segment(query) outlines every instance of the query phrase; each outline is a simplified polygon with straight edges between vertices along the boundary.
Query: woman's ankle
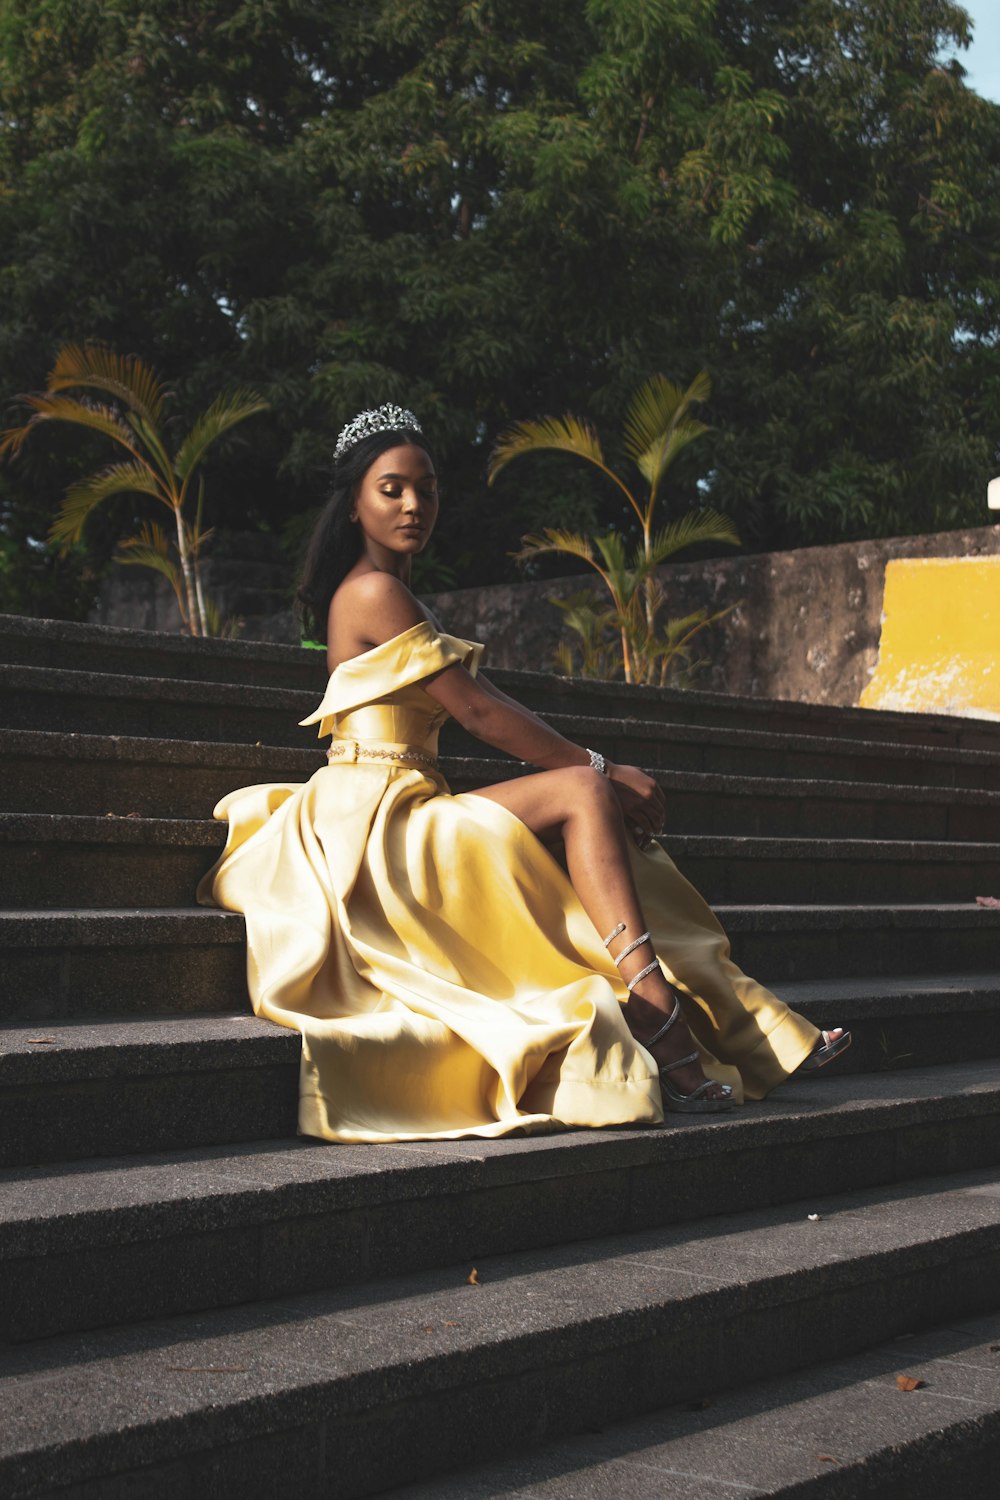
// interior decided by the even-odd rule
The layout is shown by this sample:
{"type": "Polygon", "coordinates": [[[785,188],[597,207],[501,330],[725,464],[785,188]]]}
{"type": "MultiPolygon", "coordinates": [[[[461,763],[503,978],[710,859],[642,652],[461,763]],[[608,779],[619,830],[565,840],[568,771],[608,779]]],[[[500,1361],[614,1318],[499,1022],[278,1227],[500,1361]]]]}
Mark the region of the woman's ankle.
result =
{"type": "Polygon", "coordinates": [[[647,1036],[656,1032],[673,1012],[677,1003],[676,992],[660,974],[645,980],[631,992],[628,1004],[629,1019],[634,1021],[638,1031],[647,1036]]]}

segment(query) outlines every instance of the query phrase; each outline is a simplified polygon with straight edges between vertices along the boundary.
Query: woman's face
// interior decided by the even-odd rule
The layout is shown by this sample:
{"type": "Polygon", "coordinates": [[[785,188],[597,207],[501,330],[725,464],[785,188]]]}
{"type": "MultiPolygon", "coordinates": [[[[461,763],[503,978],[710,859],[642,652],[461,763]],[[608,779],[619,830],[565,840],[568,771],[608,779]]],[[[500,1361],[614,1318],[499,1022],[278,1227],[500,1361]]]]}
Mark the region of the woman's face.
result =
{"type": "Polygon", "coordinates": [[[385,450],[373,463],[362,479],[355,502],[354,513],[366,537],[369,550],[382,549],[397,555],[410,556],[420,553],[427,544],[435,525],[439,506],[436,475],[430,456],[421,447],[407,444],[385,450]]]}

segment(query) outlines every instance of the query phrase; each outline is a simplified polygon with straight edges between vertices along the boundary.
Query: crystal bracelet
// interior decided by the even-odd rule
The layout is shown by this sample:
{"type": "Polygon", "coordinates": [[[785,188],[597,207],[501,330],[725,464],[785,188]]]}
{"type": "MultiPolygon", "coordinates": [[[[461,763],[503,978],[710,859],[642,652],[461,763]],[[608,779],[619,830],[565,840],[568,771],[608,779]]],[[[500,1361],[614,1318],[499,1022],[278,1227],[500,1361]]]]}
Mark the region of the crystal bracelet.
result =
{"type": "Polygon", "coordinates": [[[605,776],[608,774],[606,761],[604,756],[600,753],[591,749],[587,748],[587,753],[590,759],[591,768],[600,774],[605,776]]]}

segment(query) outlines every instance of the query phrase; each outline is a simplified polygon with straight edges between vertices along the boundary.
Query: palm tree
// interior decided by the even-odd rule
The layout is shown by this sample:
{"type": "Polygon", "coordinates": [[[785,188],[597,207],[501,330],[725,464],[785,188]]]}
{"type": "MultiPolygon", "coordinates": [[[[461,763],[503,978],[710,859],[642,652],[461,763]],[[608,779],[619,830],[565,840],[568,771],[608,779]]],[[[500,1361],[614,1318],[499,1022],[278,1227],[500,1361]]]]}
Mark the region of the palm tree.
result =
{"type": "MultiPolygon", "coordinates": [[[[570,415],[516,423],[500,434],[489,460],[489,484],[511,460],[526,453],[553,449],[570,453],[595,465],[621,491],[639,521],[642,538],[629,550],[624,537],[614,530],[596,538],[552,527],[524,537],[518,560],[553,552],[582,559],[599,574],[611,597],[615,627],[619,633],[625,681],[647,683],[665,679],[666,670],[677,653],[658,632],[658,619],[666,600],[655,569],[684,547],[707,542],[739,545],[739,537],[730,519],[711,509],[688,513],[654,530],[655,513],[665,475],[681,452],[710,428],[690,414],[693,403],[706,401],[711,393],[708,373],[700,372],[685,392],[661,374],[654,375],[635,392],[626,414],[623,446],[646,482],[646,493],[640,497],[606,462],[597,433],[588,423],[570,415]]],[[[694,630],[711,623],[707,613],[694,630]]]]}
{"type": "Polygon", "coordinates": [[[202,529],[204,482],[198,474],[194,519],[187,517],[197,469],[214,441],[248,417],[267,409],[268,404],[245,387],[221,395],[199,416],[171,456],[164,429],[164,409],[169,394],[150,366],[135,356],[120,356],[102,344],[66,345],[59,351],[45,392],[24,394],[17,398],[33,412],[24,424],[0,434],[0,458],[16,456],[37,424],[49,421],[69,423],[101,433],[126,450],[127,458],[69,486],[48,537],[65,549],[79,540],[88,517],[100,503],[120,493],[146,494],[171,510],[173,538],[161,526],[149,522],[122,543],[117,561],[150,567],[169,579],[174,590],[184,630],[195,637],[212,633],[216,615],[202,590],[199,552],[211,533],[202,529]],[[75,389],[98,392],[110,401],[64,394],[75,389]]]}

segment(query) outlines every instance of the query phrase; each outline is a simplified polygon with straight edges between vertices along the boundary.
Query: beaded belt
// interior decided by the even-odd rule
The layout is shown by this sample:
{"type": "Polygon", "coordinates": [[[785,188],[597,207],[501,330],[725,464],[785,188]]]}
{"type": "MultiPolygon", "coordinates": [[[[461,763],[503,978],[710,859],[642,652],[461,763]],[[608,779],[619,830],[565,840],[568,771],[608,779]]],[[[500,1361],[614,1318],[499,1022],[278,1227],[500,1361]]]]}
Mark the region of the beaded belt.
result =
{"type": "Polygon", "coordinates": [[[439,770],[436,757],[425,752],[414,750],[383,748],[351,740],[332,742],[327,752],[328,763],[338,759],[344,759],[349,763],[360,761],[385,761],[404,765],[415,764],[435,771],[439,770]]]}

